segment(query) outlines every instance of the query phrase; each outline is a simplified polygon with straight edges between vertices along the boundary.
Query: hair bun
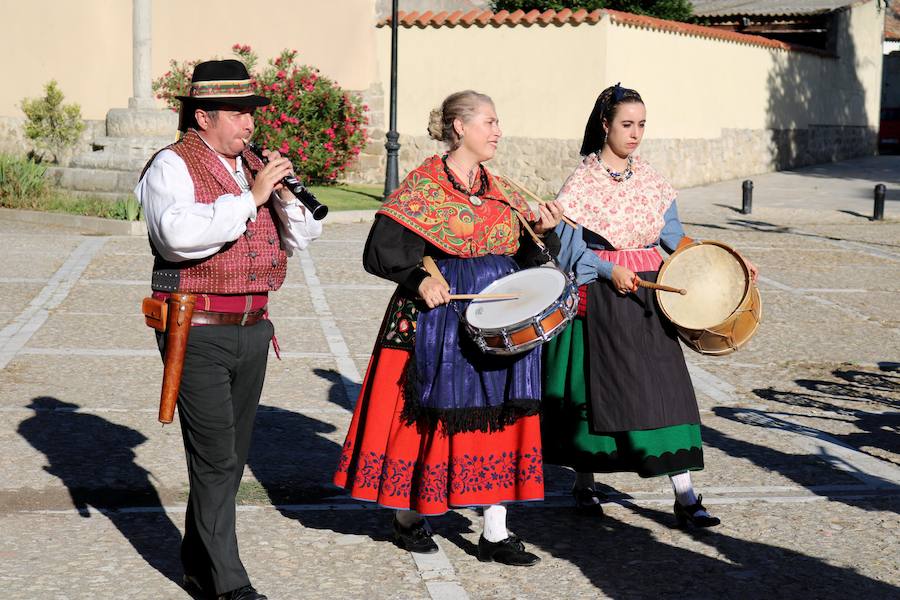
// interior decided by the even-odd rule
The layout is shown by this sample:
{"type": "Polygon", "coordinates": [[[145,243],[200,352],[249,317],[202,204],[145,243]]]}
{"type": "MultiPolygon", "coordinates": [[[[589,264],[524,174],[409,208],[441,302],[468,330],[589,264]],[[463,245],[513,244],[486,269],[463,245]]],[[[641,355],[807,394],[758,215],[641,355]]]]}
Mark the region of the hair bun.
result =
{"type": "Polygon", "coordinates": [[[444,141],[443,128],[443,113],[441,108],[435,108],[430,113],[428,126],[427,130],[430,138],[439,141],[444,141]]]}

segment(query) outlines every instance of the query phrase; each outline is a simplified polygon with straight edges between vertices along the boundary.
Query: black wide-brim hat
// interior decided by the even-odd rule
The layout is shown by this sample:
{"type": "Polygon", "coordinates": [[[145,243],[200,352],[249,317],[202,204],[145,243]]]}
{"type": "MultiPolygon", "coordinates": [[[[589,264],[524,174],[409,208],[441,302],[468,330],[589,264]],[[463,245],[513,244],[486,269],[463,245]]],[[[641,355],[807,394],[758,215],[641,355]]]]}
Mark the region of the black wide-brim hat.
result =
{"type": "Polygon", "coordinates": [[[175,96],[186,106],[201,108],[206,107],[214,108],[220,106],[251,107],[260,107],[270,104],[270,99],[255,94],[253,83],[244,64],[236,59],[207,61],[197,64],[194,69],[190,88],[187,96],[175,96]]]}

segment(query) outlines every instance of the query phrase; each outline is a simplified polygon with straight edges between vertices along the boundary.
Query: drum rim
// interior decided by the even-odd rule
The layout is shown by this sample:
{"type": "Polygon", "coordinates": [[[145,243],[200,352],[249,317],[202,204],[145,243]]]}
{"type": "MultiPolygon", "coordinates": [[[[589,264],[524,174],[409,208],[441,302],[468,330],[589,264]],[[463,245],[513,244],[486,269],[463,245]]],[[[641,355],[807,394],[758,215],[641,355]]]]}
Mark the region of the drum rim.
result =
{"type": "MultiPolygon", "coordinates": [[[[685,334],[683,330],[688,328],[679,328],[678,333],[684,344],[697,353],[706,356],[723,356],[734,353],[744,347],[755,335],[762,323],[763,317],[763,308],[761,296],[757,285],[751,283],[751,298],[750,307],[744,310],[748,312],[753,305],[753,298],[755,298],[758,312],[758,317],[755,321],[754,327],[748,332],[743,340],[733,348],[729,348],[719,351],[712,351],[699,348],[695,340],[690,340],[685,334]]],[[[699,330],[687,330],[701,333],[708,332],[718,335],[723,335],[709,328],[699,330]]],[[[716,327],[720,327],[729,321],[725,321],[716,327]]]]}
{"type": "Polygon", "coordinates": [[[657,274],[657,283],[661,283],[665,272],[673,260],[679,255],[690,249],[703,245],[711,245],[720,247],[737,258],[745,277],[746,285],[740,301],[728,316],[718,323],[702,329],[687,327],[678,324],[672,317],[666,309],[662,294],[671,293],[656,290],[656,298],[658,306],[667,319],[679,328],[691,331],[703,331],[720,326],[735,318],[735,316],[747,302],[752,288],[754,286],[749,269],[744,261],[734,248],[723,242],[716,240],[696,240],[689,244],[677,249],[664,261],[657,274]]]}
{"type": "MultiPolygon", "coordinates": [[[[534,267],[530,267],[513,272],[497,279],[483,288],[479,293],[487,293],[487,290],[501,280],[521,274],[534,269],[546,269],[557,273],[562,276],[563,284],[562,289],[555,299],[538,314],[544,316],[550,313],[546,312],[558,303],[560,299],[564,297],[570,284],[569,278],[564,271],[553,265],[542,265],[534,267]]],[[[475,306],[475,302],[470,302],[463,312],[463,316],[466,326],[481,331],[486,331],[498,333],[504,330],[508,330],[512,328],[516,328],[531,321],[537,315],[533,315],[521,320],[501,326],[491,327],[481,327],[472,325],[468,315],[470,310],[475,306]]]]}
{"type": "Polygon", "coordinates": [[[553,338],[564,330],[575,317],[579,301],[578,288],[576,284],[558,268],[553,267],[564,275],[566,280],[563,290],[551,304],[544,308],[542,312],[527,319],[505,326],[493,328],[481,328],[471,325],[467,319],[463,319],[465,328],[470,336],[484,353],[498,355],[513,355],[528,351],[540,345],[553,338]],[[536,320],[540,322],[559,310],[563,316],[562,321],[546,333],[549,337],[545,339],[540,336],[508,348],[489,346],[484,342],[486,337],[496,337],[525,328],[536,320]],[[567,300],[571,300],[571,307],[567,308],[567,300]]]}

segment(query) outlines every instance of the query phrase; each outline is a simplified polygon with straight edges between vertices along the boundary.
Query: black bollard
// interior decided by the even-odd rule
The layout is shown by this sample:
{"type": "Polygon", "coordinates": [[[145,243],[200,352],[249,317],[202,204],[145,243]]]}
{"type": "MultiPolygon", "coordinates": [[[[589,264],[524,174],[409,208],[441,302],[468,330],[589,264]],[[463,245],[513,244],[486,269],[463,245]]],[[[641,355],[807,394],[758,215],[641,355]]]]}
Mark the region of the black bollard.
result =
{"type": "Polygon", "coordinates": [[[877,184],[874,188],[874,201],[873,220],[883,220],[884,214],[884,203],[886,191],[886,186],[883,184],[877,184]]]}
{"type": "Polygon", "coordinates": [[[753,182],[750,180],[745,180],[742,184],[742,203],[741,214],[749,215],[752,211],[753,182]]]}

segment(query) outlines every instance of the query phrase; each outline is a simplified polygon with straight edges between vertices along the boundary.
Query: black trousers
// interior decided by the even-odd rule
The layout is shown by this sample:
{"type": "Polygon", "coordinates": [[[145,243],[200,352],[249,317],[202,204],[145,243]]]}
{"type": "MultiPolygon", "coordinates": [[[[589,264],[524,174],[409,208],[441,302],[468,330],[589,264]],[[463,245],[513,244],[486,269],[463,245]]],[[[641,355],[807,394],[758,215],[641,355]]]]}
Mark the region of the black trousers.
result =
{"type": "MultiPolygon", "coordinates": [[[[250,326],[193,326],[188,341],[183,374],[177,405],[185,449],[190,487],[181,557],[185,574],[195,577],[207,589],[219,594],[250,584],[249,578],[240,559],[236,534],[236,496],[247,458],[257,408],[264,381],[270,340],[273,334],[273,326],[267,319],[250,326]]],[[[160,352],[165,353],[165,337],[161,334],[156,334],[160,352]]]]}

